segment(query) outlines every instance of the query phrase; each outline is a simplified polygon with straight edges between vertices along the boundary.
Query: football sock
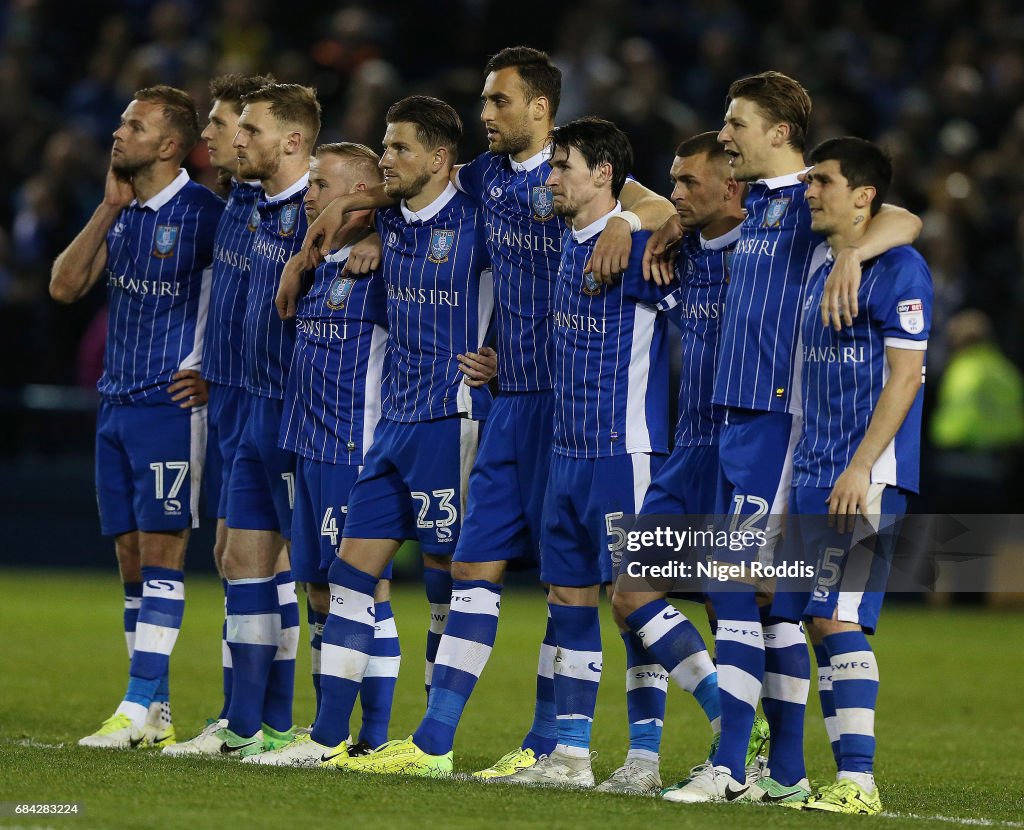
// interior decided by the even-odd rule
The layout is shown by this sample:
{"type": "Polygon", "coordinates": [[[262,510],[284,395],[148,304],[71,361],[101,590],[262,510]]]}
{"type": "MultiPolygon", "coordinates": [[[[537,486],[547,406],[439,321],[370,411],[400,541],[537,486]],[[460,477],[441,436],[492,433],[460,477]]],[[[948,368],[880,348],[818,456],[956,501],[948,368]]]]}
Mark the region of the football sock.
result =
{"type": "Polygon", "coordinates": [[[442,755],[452,750],[456,730],[466,704],[489,658],[495,640],[500,607],[501,585],[486,581],[455,580],[451,595],[451,609],[438,647],[425,717],[413,736],[414,744],[427,754],[442,755]]]}
{"type": "Polygon", "coordinates": [[[832,682],[840,749],[839,778],[849,773],[870,775],[873,771],[875,748],[874,722],[879,680],[877,661],[863,631],[847,631],[826,636],[823,642],[829,653],[832,671],[832,682]]]}
{"type": "Polygon", "coordinates": [[[553,677],[556,646],[554,627],[549,608],[544,638],[539,650],[538,661],[534,720],[530,730],[521,743],[522,749],[532,749],[536,757],[550,754],[556,745],[558,733],[558,726],[553,677]]]}
{"type": "Polygon", "coordinates": [[[361,686],[360,697],[362,712],[362,724],[359,740],[375,748],[387,741],[388,731],[395,689],[400,667],[401,655],[397,629],[390,601],[375,602],[375,627],[370,656],[361,686]]]}
{"type": "Polygon", "coordinates": [[[429,697],[436,654],[446,625],[452,589],[452,581],[450,572],[438,568],[425,567],[423,576],[426,595],[429,604],[430,622],[426,640],[425,671],[425,688],[429,697]]]}
{"type": "Polygon", "coordinates": [[[330,612],[324,627],[321,658],[321,706],[312,730],[312,740],[326,746],[338,746],[348,735],[351,715],[373,646],[375,622],[374,594],[378,580],[375,576],[359,570],[337,557],[329,568],[331,596],[330,612]]]}
{"type": "Polygon", "coordinates": [[[134,651],[137,621],[142,601],[143,586],[141,582],[135,583],[124,583],[124,601],[123,624],[129,660],[133,657],[134,651]]]}
{"type": "Polygon", "coordinates": [[[227,599],[228,583],[226,579],[222,579],[222,585],[224,593],[224,618],[222,626],[222,672],[223,704],[219,719],[226,718],[230,703],[233,680],[232,673],[231,651],[227,639],[227,599]]]}
{"type": "Polygon", "coordinates": [[[826,731],[837,767],[840,763],[839,744],[839,737],[832,685],[832,672],[830,658],[827,649],[823,643],[813,646],[815,656],[818,669],[818,689],[822,713],[826,731]]]}
{"type": "Polygon", "coordinates": [[[803,747],[805,712],[810,682],[810,657],[802,625],[769,617],[764,627],[765,669],[762,691],[762,707],[770,729],[769,766],[772,778],[786,786],[794,785],[806,776],[803,747]]]}
{"type": "Polygon", "coordinates": [[[321,705],[321,648],[324,625],[328,615],[317,613],[307,599],[307,614],[311,651],[311,661],[312,679],[315,695],[316,707],[315,711],[319,713],[321,705]]]}
{"type": "Polygon", "coordinates": [[[295,668],[300,628],[300,617],[295,582],[289,569],[275,575],[274,580],[276,586],[281,627],[279,635],[278,648],[271,665],[264,700],[262,721],[276,731],[285,732],[292,728],[292,713],[295,679],[295,668]]]}
{"type": "Polygon", "coordinates": [[[233,668],[231,701],[227,714],[230,729],[242,737],[252,737],[260,728],[269,672],[279,647],[281,619],[278,603],[277,587],[273,577],[228,580],[227,611],[227,635],[233,668]]]}
{"type": "Polygon", "coordinates": [[[554,624],[559,658],[555,663],[554,680],[558,725],[557,749],[572,755],[574,749],[576,755],[589,751],[591,731],[602,668],[602,649],[598,607],[565,606],[548,603],[554,624]]]}
{"type": "Polygon", "coordinates": [[[659,753],[666,706],[668,676],[663,667],[653,659],[638,636],[633,631],[622,631],[621,635],[626,649],[626,695],[630,756],[642,757],[656,761],[659,753]]]}

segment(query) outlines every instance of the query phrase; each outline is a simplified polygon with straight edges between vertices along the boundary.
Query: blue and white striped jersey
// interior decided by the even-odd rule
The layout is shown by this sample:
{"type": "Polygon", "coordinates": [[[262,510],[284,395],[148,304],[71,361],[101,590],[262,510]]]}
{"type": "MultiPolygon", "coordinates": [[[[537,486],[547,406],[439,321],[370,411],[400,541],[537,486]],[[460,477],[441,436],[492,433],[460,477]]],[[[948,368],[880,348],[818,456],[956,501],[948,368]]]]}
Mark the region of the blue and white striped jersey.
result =
{"type": "MultiPolygon", "coordinates": [[[[920,254],[910,246],[899,246],[864,264],[858,299],[860,312],[851,326],[838,331],[822,325],[817,311],[833,261],[829,258],[811,277],[801,330],[802,362],[803,431],[794,456],[794,485],[830,488],[848,465],[865,434],[889,374],[885,348],[926,350],[932,318],[933,291],[930,270],[920,254]]],[[[889,484],[917,493],[919,486],[920,439],[924,375],[921,388],[897,433],[872,468],[871,482],[889,484]]]]}
{"type": "Polygon", "coordinates": [[[487,243],[492,265],[495,296],[495,325],[499,388],[503,391],[534,391],[551,389],[553,384],[551,312],[554,282],[560,258],[565,222],[554,214],[551,193],[545,182],[549,173],[550,146],[521,164],[507,156],[486,152],[459,169],[455,184],[484,208],[487,243]]]}
{"type": "Polygon", "coordinates": [[[643,280],[642,257],[649,232],[634,232],[629,266],[616,286],[599,285],[583,270],[608,219],[622,210],[617,203],[615,209],[579,231],[568,228],[563,238],[563,251],[556,282],[553,318],[555,371],[553,452],[575,458],[595,458],[642,452],[668,453],[668,343],[667,318],[655,308],[672,290],[643,280]]]}
{"type": "Polygon", "coordinates": [[[678,325],[681,332],[681,369],[678,416],[674,440],[675,447],[717,444],[724,408],[712,402],[721,321],[724,314],[730,265],[741,230],[738,225],[733,230],[707,241],[699,232],[687,233],[683,238],[676,268],[679,287],[659,304],[678,325]]]}
{"type": "Polygon", "coordinates": [[[824,239],[810,230],[810,216],[805,197],[806,186],[794,174],[750,183],[745,205],[747,211],[731,264],[729,295],[722,327],[714,395],[715,404],[755,410],[799,413],[798,397],[799,372],[796,366],[796,344],[807,279],[812,268],[811,253],[824,239]]]}
{"type": "Polygon", "coordinates": [[[341,275],[351,247],[347,247],[328,256],[316,270],[311,291],[298,302],[295,350],[287,383],[280,446],[306,458],[331,464],[362,465],[363,454],[372,442],[373,431],[380,417],[382,376],[387,337],[386,322],[386,291],[382,277],[376,273],[356,278],[341,275]]]}
{"type": "Polygon", "coordinates": [[[418,422],[459,414],[475,420],[485,419],[492,399],[486,387],[471,389],[463,381],[456,354],[478,350],[485,340],[493,313],[493,287],[487,255],[484,220],[474,201],[450,184],[431,204],[414,213],[403,204],[376,211],[376,227],[382,241],[382,272],[387,292],[388,344],[388,371],[384,386],[383,416],[391,421],[418,422]]]}
{"type": "Polygon", "coordinates": [[[243,369],[243,326],[248,288],[251,244],[259,224],[257,204],[263,193],[258,183],[233,181],[227,204],[218,225],[215,240],[211,299],[203,358],[203,377],[210,382],[244,388],[246,378],[243,369]]]}
{"type": "MultiPolygon", "coordinates": [[[[103,373],[97,385],[105,400],[118,404],[136,403],[165,390],[179,369],[200,369],[209,302],[215,231],[225,202],[206,188],[192,181],[183,169],[174,181],[143,204],[134,201],[122,211],[107,234],[108,325],[103,373]]],[[[170,399],[164,393],[158,400],[166,402],[170,399]]]]}
{"type": "Polygon", "coordinates": [[[260,223],[253,240],[250,257],[251,266],[243,329],[245,384],[249,392],[261,397],[284,399],[285,377],[291,362],[295,339],[295,319],[281,321],[275,306],[276,294],[285,263],[300,248],[308,226],[302,203],[308,184],[308,172],[285,191],[271,198],[262,198],[258,204],[260,223]]]}

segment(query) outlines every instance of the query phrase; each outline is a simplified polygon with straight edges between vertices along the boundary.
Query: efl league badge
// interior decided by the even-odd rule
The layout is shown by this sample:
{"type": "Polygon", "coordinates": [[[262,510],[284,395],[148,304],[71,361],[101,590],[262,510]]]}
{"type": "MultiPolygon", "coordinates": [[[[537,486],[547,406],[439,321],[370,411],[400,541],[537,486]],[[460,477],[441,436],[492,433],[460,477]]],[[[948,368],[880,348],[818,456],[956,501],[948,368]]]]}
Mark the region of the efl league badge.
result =
{"type": "Polygon", "coordinates": [[[924,323],[923,304],[920,298],[899,301],[897,305],[897,310],[901,327],[910,334],[918,334],[924,329],[924,323]]]}
{"type": "Polygon", "coordinates": [[[254,204],[247,226],[247,228],[250,232],[254,232],[258,229],[260,222],[260,215],[258,205],[254,204]]]}
{"type": "Polygon", "coordinates": [[[533,218],[538,221],[545,221],[551,218],[553,214],[553,199],[551,188],[546,186],[533,186],[531,189],[530,200],[533,213],[533,218]]]}
{"type": "Polygon", "coordinates": [[[782,197],[771,200],[765,215],[763,227],[774,228],[778,228],[785,213],[788,205],[790,201],[790,197],[782,197]]]}
{"type": "Polygon", "coordinates": [[[591,273],[585,273],[583,276],[583,283],[582,294],[589,296],[595,296],[601,293],[601,286],[595,279],[591,273]]]}
{"type": "Polygon", "coordinates": [[[286,205],[281,209],[279,221],[279,235],[283,237],[293,236],[298,218],[299,205],[292,203],[286,205]]]}
{"type": "Polygon", "coordinates": [[[167,258],[173,256],[179,230],[179,226],[173,225],[158,225],[155,231],[153,256],[160,258],[167,258]]]}
{"type": "Polygon", "coordinates": [[[455,234],[453,230],[443,229],[433,229],[430,238],[430,245],[428,258],[431,262],[439,264],[447,262],[449,253],[454,245],[455,234]]]}
{"type": "Polygon", "coordinates": [[[340,276],[335,277],[330,286],[326,303],[328,307],[333,310],[339,310],[343,308],[355,284],[355,279],[351,278],[347,278],[340,276]]]}

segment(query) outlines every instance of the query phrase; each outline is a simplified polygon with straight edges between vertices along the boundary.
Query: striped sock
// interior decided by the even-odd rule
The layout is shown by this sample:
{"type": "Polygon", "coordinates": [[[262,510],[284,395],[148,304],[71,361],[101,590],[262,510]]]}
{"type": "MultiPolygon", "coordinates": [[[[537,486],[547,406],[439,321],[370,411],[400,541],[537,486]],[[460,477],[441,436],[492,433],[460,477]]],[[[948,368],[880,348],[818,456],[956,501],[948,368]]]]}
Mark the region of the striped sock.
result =
{"type": "Polygon", "coordinates": [[[321,648],[324,625],[328,615],[317,613],[307,599],[307,620],[308,624],[311,650],[311,661],[312,679],[315,695],[316,706],[315,711],[319,713],[321,706],[321,648]]]}
{"type": "Polygon", "coordinates": [[[277,649],[269,672],[263,707],[262,722],[279,732],[288,731],[292,726],[292,714],[295,680],[295,668],[300,628],[300,617],[295,582],[289,569],[275,575],[274,580],[276,587],[281,626],[277,649]]]}
{"type": "Polygon", "coordinates": [[[268,676],[279,645],[281,619],[278,607],[277,588],[273,577],[228,580],[227,611],[227,634],[233,667],[231,700],[227,715],[230,729],[240,736],[251,737],[260,729],[268,676]]]}
{"type": "Polygon", "coordinates": [[[629,630],[620,632],[625,646],[627,663],[626,678],[626,694],[629,740],[629,752],[627,757],[640,757],[657,762],[659,753],[666,706],[668,675],[660,664],[652,660],[652,656],[644,647],[643,643],[635,633],[629,630]]]}
{"type": "Polygon", "coordinates": [[[838,770],[840,759],[839,733],[837,725],[833,691],[832,668],[827,648],[822,644],[813,645],[818,671],[818,689],[824,724],[838,770]]]}
{"type": "Polygon", "coordinates": [[[557,743],[558,725],[554,688],[554,661],[556,650],[555,634],[550,609],[548,610],[545,634],[539,651],[538,662],[534,719],[530,730],[520,745],[524,749],[532,749],[537,757],[550,754],[557,743]]]}
{"type": "Polygon", "coordinates": [[[369,661],[364,675],[360,693],[362,713],[362,724],[359,740],[375,748],[387,741],[388,732],[395,689],[401,661],[401,655],[397,629],[390,601],[375,602],[375,627],[369,661]]]}
{"type": "Polygon", "coordinates": [[[717,672],[700,634],[686,616],[661,598],[648,603],[626,617],[626,623],[637,636],[643,647],[665,671],[670,679],[685,691],[690,692],[702,708],[715,735],[720,731],[721,716],[717,672]]]}
{"type": "Polygon", "coordinates": [[[770,618],[764,628],[765,670],[762,691],[762,707],[770,729],[769,766],[772,778],[786,786],[794,785],[806,776],[803,747],[805,712],[810,682],[810,657],[802,624],[770,618]]]}
{"type": "Polygon", "coordinates": [[[762,623],[753,590],[735,583],[731,589],[710,594],[718,620],[716,639],[717,667],[721,709],[721,738],[713,762],[727,767],[734,779],[741,782],[745,780],[745,757],[763,681],[765,662],[762,623]]]}
{"type": "Polygon", "coordinates": [[[137,622],[142,602],[143,586],[141,582],[123,584],[124,594],[123,624],[128,655],[130,661],[134,653],[137,622]]]}
{"type": "Polygon", "coordinates": [[[223,704],[219,719],[225,719],[230,706],[232,686],[233,682],[231,653],[227,638],[227,597],[228,583],[226,579],[221,579],[224,595],[224,618],[222,626],[222,672],[223,704]]]}
{"type": "Polygon", "coordinates": [[[598,607],[548,605],[554,624],[558,649],[555,661],[554,680],[558,725],[558,736],[556,749],[571,755],[579,756],[589,751],[591,731],[602,667],[602,651],[598,607]]]}
{"type": "Polygon", "coordinates": [[[448,614],[453,582],[449,571],[425,566],[424,571],[424,584],[430,612],[430,622],[426,640],[425,671],[425,689],[429,697],[436,654],[444,631],[448,614]]]}
{"type": "Polygon", "coordinates": [[[312,739],[325,746],[336,746],[348,737],[350,718],[369,659],[373,644],[375,623],[374,594],[378,579],[336,557],[329,570],[331,597],[330,613],[324,626],[321,661],[321,707],[313,727],[312,739]]]}
{"type": "Polygon", "coordinates": [[[184,576],[181,570],[157,567],[142,567],[143,586],[141,602],[138,613],[128,687],[125,697],[117,711],[130,717],[136,727],[141,728],[145,723],[148,711],[169,669],[169,658],[180,630],[184,608],[184,576]]]}
{"type": "Polygon", "coordinates": [[[873,780],[864,776],[872,776],[875,747],[874,721],[879,681],[877,661],[863,631],[847,631],[826,636],[823,642],[829,653],[832,671],[833,692],[840,747],[839,778],[851,778],[870,790],[874,788],[873,780]]]}
{"type": "Polygon", "coordinates": [[[437,652],[434,675],[429,694],[425,717],[413,736],[415,744],[427,754],[442,755],[452,750],[456,730],[466,704],[489,658],[495,639],[500,606],[501,586],[487,581],[459,581],[454,581],[450,597],[452,606],[437,652]]]}

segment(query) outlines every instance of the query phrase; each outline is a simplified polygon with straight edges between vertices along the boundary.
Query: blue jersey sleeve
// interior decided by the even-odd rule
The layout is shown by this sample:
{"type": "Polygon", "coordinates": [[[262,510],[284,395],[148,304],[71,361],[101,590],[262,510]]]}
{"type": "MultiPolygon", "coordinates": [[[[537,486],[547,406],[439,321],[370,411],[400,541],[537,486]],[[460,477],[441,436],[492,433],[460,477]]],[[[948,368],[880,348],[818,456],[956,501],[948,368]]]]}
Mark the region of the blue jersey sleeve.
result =
{"type": "Polygon", "coordinates": [[[880,264],[883,270],[877,275],[875,287],[869,294],[867,300],[868,313],[879,326],[886,341],[893,340],[927,342],[932,322],[933,289],[930,272],[923,258],[914,249],[904,248],[889,252],[880,264]]]}
{"type": "Polygon", "coordinates": [[[676,285],[662,286],[652,281],[645,280],[643,275],[642,264],[643,255],[647,242],[651,235],[649,231],[640,231],[632,234],[632,243],[629,264],[622,278],[623,292],[625,296],[634,301],[658,307],[678,286],[676,285]]]}
{"type": "Polygon", "coordinates": [[[483,179],[488,166],[489,155],[484,153],[459,168],[456,173],[456,187],[479,204],[483,202],[483,179]]]}

